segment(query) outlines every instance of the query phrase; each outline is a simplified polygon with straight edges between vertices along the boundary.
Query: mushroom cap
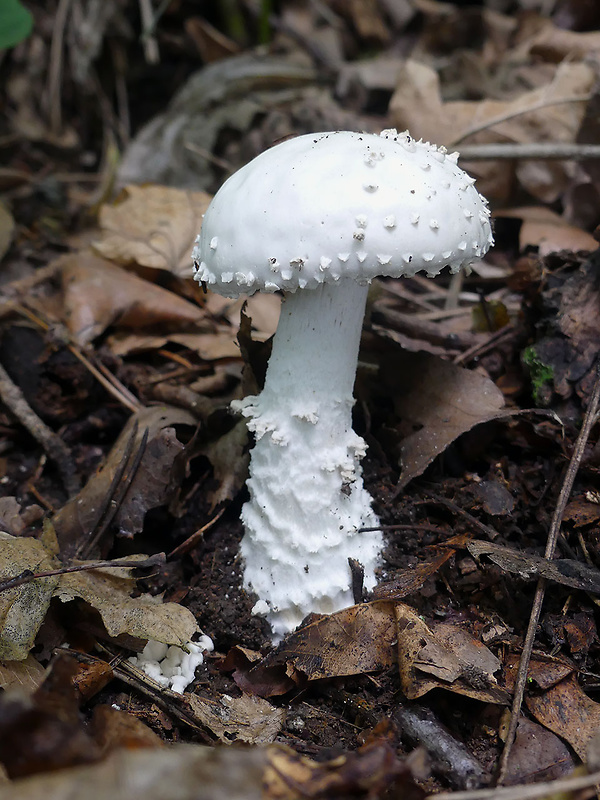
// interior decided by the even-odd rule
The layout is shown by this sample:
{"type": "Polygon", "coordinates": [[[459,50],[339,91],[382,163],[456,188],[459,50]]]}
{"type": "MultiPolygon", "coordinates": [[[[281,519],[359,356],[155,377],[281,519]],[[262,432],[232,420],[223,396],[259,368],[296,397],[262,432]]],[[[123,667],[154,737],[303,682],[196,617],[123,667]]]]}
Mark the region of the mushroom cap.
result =
{"type": "Polygon", "coordinates": [[[363,284],[378,276],[410,276],[422,270],[432,277],[447,265],[454,273],[485,254],[493,242],[487,203],[474,187],[474,179],[457,166],[457,154],[388,129],[379,135],[342,131],[304,135],[282,142],[261,154],[226,180],[208,207],[192,256],[197,269],[196,278],[218,293],[230,297],[262,291],[309,289],[350,276],[363,284]]]}

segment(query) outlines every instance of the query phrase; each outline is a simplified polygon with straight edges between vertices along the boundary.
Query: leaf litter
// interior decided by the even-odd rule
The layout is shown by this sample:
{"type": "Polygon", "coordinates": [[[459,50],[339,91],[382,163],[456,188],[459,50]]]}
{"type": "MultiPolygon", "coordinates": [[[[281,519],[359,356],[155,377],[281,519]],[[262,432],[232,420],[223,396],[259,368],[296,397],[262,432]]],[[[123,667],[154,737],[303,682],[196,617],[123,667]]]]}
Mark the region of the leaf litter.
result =
{"type": "Polygon", "coordinates": [[[130,144],[113,23],[128,31],[128,11],[109,4],[87,54],[68,35],[62,85],[50,77],[51,114],[38,94],[53,18],[7,56],[6,91],[18,143],[1,141],[12,165],[0,175],[2,284],[0,358],[8,377],[0,380],[0,470],[1,578],[23,582],[0,592],[1,730],[11,747],[0,797],[60,797],[83,786],[95,796],[195,796],[199,773],[212,797],[382,796],[393,789],[406,797],[485,784],[499,759],[532,595],[530,577],[551,581],[529,670],[529,682],[505,781],[510,785],[567,776],[578,758],[593,772],[598,646],[594,614],[599,549],[594,501],[599,463],[593,438],[581,462],[555,560],[541,557],[566,464],[592,391],[597,350],[597,259],[580,251],[593,250],[600,211],[595,161],[520,157],[518,147],[543,142],[579,147],[594,141],[596,31],[575,0],[561,3],[547,16],[516,1],[517,15],[499,7],[371,2],[300,7],[284,1],[271,17],[278,56],[247,53],[236,26],[170,9],[142,43],[149,61],[168,46],[184,64],[187,50],[168,30],[174,19],[209,66],[198,72],[152,110],[160,112],[130,144]],[[280,137],[342,127],[377,131],[384,121],[453,148],[493,145],[496,156],[464,162],[495,205],[497,249],[459,285],[446,279],[383,281],[372,288],[357,387],[356,426],[370,443],[364,474],[388,541],[376,597],[327,617],[311,619],[273,652],[240,584],[238,515],[249,448],[245,431],[227,415],[228,403],[261,383],[280,298],[251,298],[238,336],[239,304],[203,292],[191,280],[189,253],[210,196],[225,176],[280,137]],[[201,626],[218,646],[181,698],[126,669],[126,659],[151,637],[185,645],[201,626]],[[44,425],[65,442],[81,491],[52,467],[53,452],[44,425]],[[98,61],[102,113],[72,99],[89,93],[90,63],[98,61]],[[253,743],[250,751],[182,744],[195,736],[204,742],[253,743]],[[7,391],[17,386],[26,415],[8,412],[7,391]],[[419,744],[429,752],[430,768],[406,753],[419,744]],[[402,735],[401,713],[416,720],[414,739],[402,735]],[[34,731],[42,731],[47,752],[27,749],[34,731]],[[104,130],[103,159],[86,131],[104,130]],[[534,404],[552,413],[522,416],[534,404]],[[97,172],[80,169],[92,153],[97,172]],[[116,147],[126,152],[117,176],[116,147]],[[114,179],[126,187],[113,199],[114,179]],[[75,664],[59,667],[67,651],[75,664]],[[102,83],[114,74],[116,91],[102,83]]]}

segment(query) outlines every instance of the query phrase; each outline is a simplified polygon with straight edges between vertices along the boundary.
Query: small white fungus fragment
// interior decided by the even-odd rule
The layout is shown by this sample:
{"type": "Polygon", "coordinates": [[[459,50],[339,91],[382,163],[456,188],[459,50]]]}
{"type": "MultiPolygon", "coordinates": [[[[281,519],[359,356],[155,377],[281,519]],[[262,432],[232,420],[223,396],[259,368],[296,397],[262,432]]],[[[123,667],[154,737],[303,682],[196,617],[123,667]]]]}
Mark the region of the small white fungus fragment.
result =
{"type": "Polygon", "coordinates": [[[234,277],[233,272],[223,272],[221,275],[221,281],[226,284],[228,284],[232,282],[234,277]]]}
{"type": "Polygon", "coordinates": [[[326,269],[330,266],[332,259],[328,257],[324,256],[321,256],[319,263],[320,268],[322,271],[326,269]]]}
{"type": "Polygon", "coordinates": [[[461,251],[465,251],[467,247],[467,242],[463,240],[458,245],[458,249],[461,251]]]}
{"type": "Polygon", "coordinates": [[[196,668],[204,662],[204,653],[210,652],[215,648],[211,638],[203,634],[197,642],[188,642],[185,649],[150,640],[139,654],[128,659],[129,662],[138,668],[160,685],[176,693],[182,693],[189,684],[193,682],[196,668]]]}
{"type": "Polygon", "coordinates": [[[429,262],[433,261],[435,255],[436,254],[427,252],[422,254],[423,261],[428,263],[429,262]]]}
{"type": "Polygon", "coordinates": [[[430,221],[429,225],[432,230],[438,230],[440,226],[438,220],[434,218],[433,217],[430,221]]]}
{"type": "Polygon", "coordinates": [[[383,266],[390,264],[392,257],[391,255],[377,255],[377,259],[379,264],[383,266]]]}
{"type": "Polygon", "coordinates": [[[359,262],[362,263],[366,260],[368,254],[364,251],[358,251],[356,254],[359,262]]]}
{"type": "Polygon", "coordinates": [[[473,218],[473,214],[471,210],[469,209],[464,209],[464,215],[467,220],[471,220],[473,218]]]}
{"type": "Polygon", "coordinates": [[[350,254],[349,252],[342,252],[337,254],[337,256],[340,262],[344,263],[348,261],[350,254]]]}
{"type": "Polygon", "coordinates": [[[395,228],[396,226],[396,219],[395,215],[391,214],[391,215],[386,216],[383,221],[383,226],[391,230],[395,228]]]}
{"type": "Polygon", "coordinates": [[[356,216],[356,223],[357,227],[362,228],[366,228],[367,224],[367,216],[363,214],[356,216]]]}
{"type": "Polygon", "coordinates": [[[367,192],[372,193],[376,192],[378,190],[379,186],[378,184],[364,184],[363,187],[367,192]]]}
{"type": "Polygon", "coordinates": [[[209,245],[211,250],[216,250],[218,246],[218,238],[219,237],[215,236],[210,240],[210,245],[209,245]]]}
{"type": "Polygon", "coordinates": [[[416,225],[418,224],[420,219],[420,215],[415,212],[411,214],[410,221],[412,225],[416,225]]]}

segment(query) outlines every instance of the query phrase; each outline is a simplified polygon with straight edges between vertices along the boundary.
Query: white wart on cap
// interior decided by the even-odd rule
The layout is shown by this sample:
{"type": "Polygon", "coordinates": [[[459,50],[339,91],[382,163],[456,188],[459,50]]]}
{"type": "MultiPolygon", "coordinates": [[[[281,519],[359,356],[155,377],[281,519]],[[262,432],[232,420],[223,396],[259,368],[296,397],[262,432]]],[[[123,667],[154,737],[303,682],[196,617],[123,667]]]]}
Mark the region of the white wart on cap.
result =
{"type": "Polygon", "coordinates": [[[229,178],[212,201],[204,219],[203,230],[193,254],[198,270],[197,278],[221,294],[231,297],[261,291],[308,289],[349,276],[367,282],[378,276],[410,276],[421,270],[433,277],[446,265],[455,272],[482,256],[493,242],[487,205],[474,186],[474,180],[457,166],[457,154],[413,139],[409,134],[388,130],[379,135],[343,131],[305,135],[286,141],[267,150],[229,178]]]}

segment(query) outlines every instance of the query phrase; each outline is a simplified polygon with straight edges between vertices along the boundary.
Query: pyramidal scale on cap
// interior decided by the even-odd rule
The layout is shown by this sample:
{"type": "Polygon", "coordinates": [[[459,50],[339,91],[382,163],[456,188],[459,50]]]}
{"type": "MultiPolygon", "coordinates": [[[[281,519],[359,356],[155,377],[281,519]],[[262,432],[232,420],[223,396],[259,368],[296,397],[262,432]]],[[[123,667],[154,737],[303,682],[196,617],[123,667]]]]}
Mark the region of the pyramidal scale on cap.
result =
{"type": "Polygon", "coordinates": [[[354,603],[349,557],[364,567],[364,588],[373,589],[383,541],[380,531],[360,532],[378,525],[371,498],[363,485],[361,463],[367,445],[352,429],[353,388],[368,285],[375,276],[411,276],[422,270],[432,277],[447,265],[455,273],[484,255],[493,243],[487,201],[474,189],[474,179],[457,166],[457,154],[388,129],[379,135],[342,131],[304,135],[282,142],[261,154],[229,178],[211,201],[193,252],[197,280],[228,298],[260,291],[286,293],[262,392],[231,404],[234,410],[244,415],[255,438],[248,482],[250,498],[242,509],[244,586],[258,598],[253,611],[268,618],[275,642],[294,629],[309,612],[331,613],[354,603]]]}

